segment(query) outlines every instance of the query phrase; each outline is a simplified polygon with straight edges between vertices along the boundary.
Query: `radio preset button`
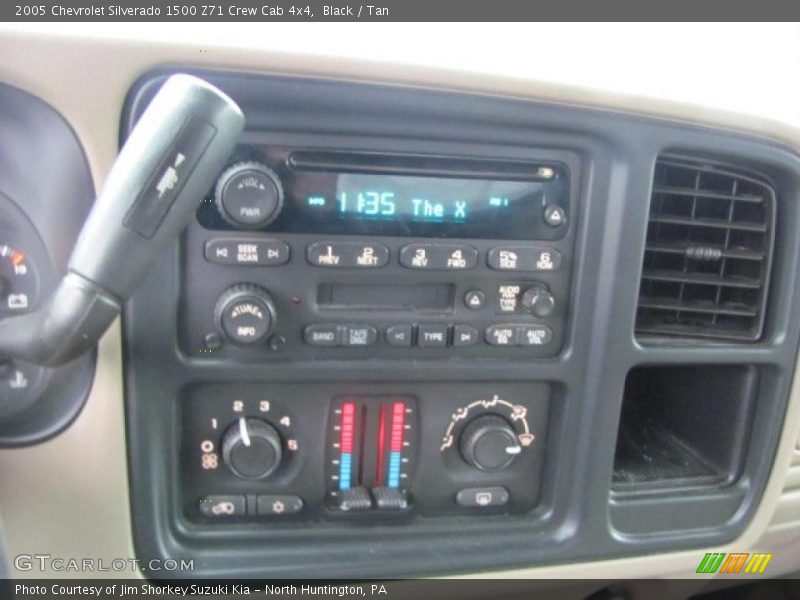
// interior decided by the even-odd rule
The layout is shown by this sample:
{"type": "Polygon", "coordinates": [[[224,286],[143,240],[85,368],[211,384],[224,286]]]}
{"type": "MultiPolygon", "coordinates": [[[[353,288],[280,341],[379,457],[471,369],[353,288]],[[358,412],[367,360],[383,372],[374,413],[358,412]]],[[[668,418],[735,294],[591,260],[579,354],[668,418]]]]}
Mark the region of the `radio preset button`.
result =
{"type": "Polygon", "coordinates": [[[318,346],[326,346],[331,347],[340,345],[341,335],[340,326],[333,324],[313,324],[305,327],[304,332],[304,339],[307,344],[318,346]]]}
{"type": "Polygon", "coordinates": [[[478,250],[470,246],[446,244],[410,244],[400,249],[400,264],[406,268],[432,270],[467,270],[475,268],[478,262],[478,250]]]}
{"type": "Polygon", "coordinates": [[[385,266],[389,260],[389,248],[380,244],[366,244],[358,242],[315,242],[307,247],[307,261],[314,266],[329,268],[379,268],[385,266]]]}
{"type": "Polygon", "coordinates": [[[477,329],[468,325],[456,325],[453,330],[453,346],[458,347],[470,346],[477,344],[479,337],[479,333],[477,329]]]}
{"type": "Polygon", "coordinates": [[[229,265],[275,266],[288,263],[290,255],[290,248],[286,243],[279,240],[240,239],[212,239],[206,242],[204,252],[205,258],[210,262],[229,265]]]}
{"type": "Polygon", "coordinates": [[[421,347],[443,347],[447,346],[448,330],[448,326],[443,324],[422,324],[418,326],[418,345],[421,347]]]}
{"type": "Polygon", "coordinates": [[[557,250],[548,248],[538,248],[523,246],[514,246],[512,247],[496,247],[491,249],[488,254],[487,262],[490,268],[503,271],[516,271],[539,272],[554,271],[559,269],[561,262],[561,255],[557,250]]]}
{"type": "Polygon", "coordinates": [[[390,326],[386,331],[386,340],[389,345],[396,346],[403,346],[408,347],[412,345],[413,330],[412,325],[400,324],[398,325],[390,326]]]}

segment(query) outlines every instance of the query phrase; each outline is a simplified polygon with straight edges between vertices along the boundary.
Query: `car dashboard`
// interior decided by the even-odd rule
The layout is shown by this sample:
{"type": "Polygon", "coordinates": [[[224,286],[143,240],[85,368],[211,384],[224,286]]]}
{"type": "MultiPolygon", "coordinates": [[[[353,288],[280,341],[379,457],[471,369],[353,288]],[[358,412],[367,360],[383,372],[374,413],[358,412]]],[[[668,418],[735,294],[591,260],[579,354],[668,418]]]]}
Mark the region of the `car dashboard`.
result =
{"type": "MultiPolygon", "coordinates": [[[[800,285],[800,125],[722,110],[506,76],[408,64],[297,51],[283,37],[271,44],[167,42],[109,34],[91,40],[37,28],[25,33],[0,30],[0,85],[0,245],[5,301],[0,318],[33,310],[52,294],[109,166],[165,79],[178,72],[200,77],[231,97],[245,113],[245,130],[182,234],[162,253],[96,350],[59,368],[14,362],[4,367],[0,427],[0,504],[9,555],[136,557],[150,578],[395,578],[456,575],[503,577],[689,577],[707,552],[769,552],[771,575],[796,571],[800,512],[800,399],[794,378],[800,329],[797,298],[800,285]],[[193,559],[189,574],[146,566],[193,559]]],[[[186,156],[178,152],[169,164],[178,171],[186,156]]],[[[35,569],[14,576],[43,576],[35,569]]]]}

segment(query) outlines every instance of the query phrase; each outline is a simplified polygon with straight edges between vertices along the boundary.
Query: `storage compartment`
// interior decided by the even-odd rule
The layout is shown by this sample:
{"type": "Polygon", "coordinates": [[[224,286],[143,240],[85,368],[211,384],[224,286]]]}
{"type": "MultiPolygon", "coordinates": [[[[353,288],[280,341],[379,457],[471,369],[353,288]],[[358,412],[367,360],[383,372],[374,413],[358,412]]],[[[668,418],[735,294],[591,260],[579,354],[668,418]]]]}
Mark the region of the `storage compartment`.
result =
{"type": "Polygon", "coordinates": [[[615,459],[612,488],[616,492],[632,492],[689,487],[720,487],[731,483],[738,477],[748,442],[752,411],[758,383],[758,369],[751,365],[704,365],[700,366],[643,366],[630,370],[626,382],[615,459]]]}

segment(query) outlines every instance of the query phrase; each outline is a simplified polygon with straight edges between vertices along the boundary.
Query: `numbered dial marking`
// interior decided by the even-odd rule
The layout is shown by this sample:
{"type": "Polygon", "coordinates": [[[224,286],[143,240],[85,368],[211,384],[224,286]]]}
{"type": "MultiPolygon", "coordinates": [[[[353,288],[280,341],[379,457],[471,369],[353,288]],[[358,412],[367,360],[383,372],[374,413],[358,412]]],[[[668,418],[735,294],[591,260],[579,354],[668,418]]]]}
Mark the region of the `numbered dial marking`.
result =
{"type": "Polygon", "coordinates": [[[38,277],[35,267],[28,257],[24,252],[5,243],[0,243],[0,318],[28,312],[35,306],[38,290],[38,277]]]}
{"type": "Polygon", "coordinates": [[[256,400],[232,400],[228,402],[229,411],[203,411],[202,421],[205,425],[191,443],[191,453],[199,452],[198,463],[201,471],[209,475],[220,472],[224,474],[231,471],[239,477],[246,479],[263,479],[290,467],[300,448],[298,440],[294,433],[294,419],[271,401],[266,399],[256,400]]]}

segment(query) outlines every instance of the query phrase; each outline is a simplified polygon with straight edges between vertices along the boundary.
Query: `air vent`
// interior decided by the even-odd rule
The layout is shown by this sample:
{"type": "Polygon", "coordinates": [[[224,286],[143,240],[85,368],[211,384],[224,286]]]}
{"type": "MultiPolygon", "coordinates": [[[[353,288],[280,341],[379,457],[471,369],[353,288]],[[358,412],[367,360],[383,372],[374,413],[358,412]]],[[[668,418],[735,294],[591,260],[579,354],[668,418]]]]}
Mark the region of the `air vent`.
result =
{"type": "Polygon", "coordinates": [[[761,335],[773,243],[775,193],[769,185],[749,175],[718,166],[671,157],[659,159],[656,164],[636,325],[637,333],[756,341],[761,335]]]}

